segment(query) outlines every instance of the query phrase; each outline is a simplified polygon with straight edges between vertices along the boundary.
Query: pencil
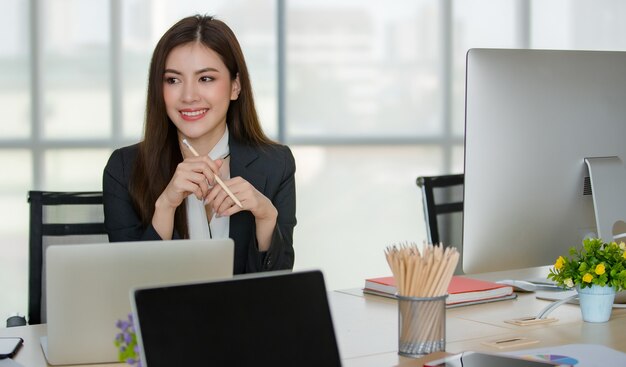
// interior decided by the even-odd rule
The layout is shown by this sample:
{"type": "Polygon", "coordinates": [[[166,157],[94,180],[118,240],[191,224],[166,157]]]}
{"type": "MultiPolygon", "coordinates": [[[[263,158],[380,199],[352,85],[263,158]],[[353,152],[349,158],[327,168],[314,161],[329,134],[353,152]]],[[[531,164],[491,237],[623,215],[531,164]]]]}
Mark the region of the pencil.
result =
{"type": "MultiPolygon", "coordinates": [[[[224,183],[217,174],[213,173],[216,181],[228,195],[234,202],[235,204],[241,208],[243,208],[242,204],[236,197],[232,192],[224,183]]],[[[193,148],[187,140],[188,139],[182,139],[183,144],[188,147],[194,156],[199,156],[198,152],[193,148]]]]}
{"type": "Polygon", "coordinates": [[[389,246],[385,249],[385,255],[397,285],[398,295],[410,298],[399,302],[399,319],[401,323],[399,327],[399,350],[405,353],[414,354],[418,345],[430,345],[431,351],[439,350],[442,340],[445,344],[445,301],[434,299],[445,296],[459,258],[459,253],[455,248],[449,247],[444,249],[442,243],[437,246],[430,244],[425,244],[421,250],[414,243],[389,246]],[[419,303],[411,301],[411,297],[426,298],[431,298],[431,300],[422,299],[419,303]]]}

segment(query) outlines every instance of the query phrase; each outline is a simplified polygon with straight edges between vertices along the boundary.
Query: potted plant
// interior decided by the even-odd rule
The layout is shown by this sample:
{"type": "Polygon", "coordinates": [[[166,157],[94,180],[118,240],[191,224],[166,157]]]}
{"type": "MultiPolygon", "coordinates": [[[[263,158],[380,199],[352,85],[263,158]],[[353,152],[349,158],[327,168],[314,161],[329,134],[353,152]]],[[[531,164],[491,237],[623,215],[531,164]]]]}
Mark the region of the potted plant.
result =
{"type": "Polygon", "coordinates": [[[583,248],[570,248],[569,257],[559,256],[549,274],[548,278],[552,279],[559,285],[566,288],[576,288],[579,296],[583,320],[590,322],[606,322],[610,317],[612,306],[616,292],[626,289],[626,244],[613,242],[608,243],[596,238],[588,238],[583,241],[583,248]]]}

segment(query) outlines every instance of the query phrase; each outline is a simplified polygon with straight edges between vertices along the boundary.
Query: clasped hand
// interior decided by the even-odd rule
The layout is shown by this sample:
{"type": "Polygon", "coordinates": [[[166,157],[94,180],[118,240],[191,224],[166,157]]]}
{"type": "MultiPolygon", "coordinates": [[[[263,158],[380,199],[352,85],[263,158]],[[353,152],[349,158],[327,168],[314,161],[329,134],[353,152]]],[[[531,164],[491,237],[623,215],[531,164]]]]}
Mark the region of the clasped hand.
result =
{"type": "Polygon", "coordinates": [[[246,180],[241,177],[236,177],[223,181],[242,204],[243,208],[240,208],[216,182],[213,172],[218,172],[223,163],[222,159],[213,160],[207,156],[187,157],[178,164],[173,176],[161,196],[172,209],[178,207],[186,197],[193,194],[199,200],[203,200],[206,205],[210,205],[214,213],[219,216],[229,216],[243,210],[250,210],[256,219],[276,218],[277,212],[271,201],[246,180]]]}

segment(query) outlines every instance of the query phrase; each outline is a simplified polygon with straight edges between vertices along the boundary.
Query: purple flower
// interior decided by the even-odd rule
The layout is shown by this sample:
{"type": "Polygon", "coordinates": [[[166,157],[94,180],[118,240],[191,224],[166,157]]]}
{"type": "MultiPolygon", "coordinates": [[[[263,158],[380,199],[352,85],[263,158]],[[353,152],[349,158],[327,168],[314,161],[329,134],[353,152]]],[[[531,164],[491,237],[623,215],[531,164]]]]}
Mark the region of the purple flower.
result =
{"type": "Polygon", "coordinates": [[[120,321],[122,320],[118,321],[118,325],[117,327],[123,331],[124,331],[128,328],[130,324],[126,321],[120,321]]]}
{"type": "Polygon", "coordinates": [[[128,320],[118,320],[115,325],[121,332],[115,335],[115,344],[118,348],[120,361],[125,361],[127,364],[139,367],[142,366],[139,356],[140,356],[140,352],[135,335],[135,327],[134,329],[132,314],[128,314],[128,320]]]}

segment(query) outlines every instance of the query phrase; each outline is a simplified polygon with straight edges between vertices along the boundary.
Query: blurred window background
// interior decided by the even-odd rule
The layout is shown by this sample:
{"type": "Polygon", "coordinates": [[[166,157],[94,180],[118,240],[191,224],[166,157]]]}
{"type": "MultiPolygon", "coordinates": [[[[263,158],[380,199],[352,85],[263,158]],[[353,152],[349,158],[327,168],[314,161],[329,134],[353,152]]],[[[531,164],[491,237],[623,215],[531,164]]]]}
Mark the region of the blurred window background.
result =
{"type": "Polygon", "coordinates": [[[401,241],[421,242],[426,238],[420,193],[414,182],[417,176],[463,172],[465,54],[470,47],[626,50],[625,2],[618,0],[462,0],[400,0],[387,3],[375,0],[308,1],[302,0],[128,0],[3,0],[0,16],[0,108],[4,114],[0,124],[0,163],[5,171],[0,182],[0,249],[0,321],[13,312],[26,313],[28,274],[28,190],[101,190],[102,169],[113,149],[140,141],[142,135],[148,67],[152,51],[160,36],[179,18],[197,13],[215,15],[234,30],[242,46],[250,71],[258,110],[265,130],[271,137],[291,147],[297,160],[297,225],[295,231],[296,269],[318,268],[324,271],[328,289],[361,287],[364,278],[391,274],[383,257],[384,246],[401,241]]]}

